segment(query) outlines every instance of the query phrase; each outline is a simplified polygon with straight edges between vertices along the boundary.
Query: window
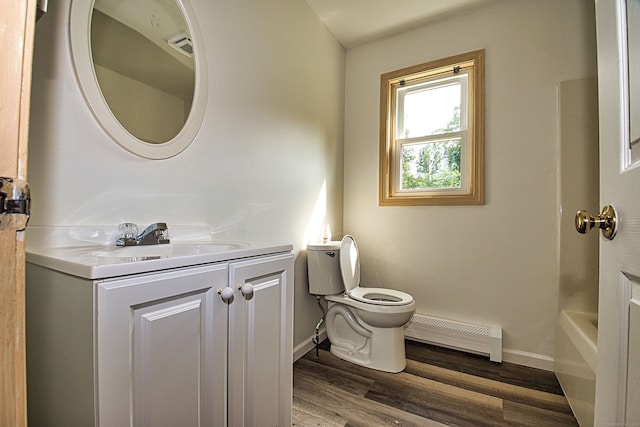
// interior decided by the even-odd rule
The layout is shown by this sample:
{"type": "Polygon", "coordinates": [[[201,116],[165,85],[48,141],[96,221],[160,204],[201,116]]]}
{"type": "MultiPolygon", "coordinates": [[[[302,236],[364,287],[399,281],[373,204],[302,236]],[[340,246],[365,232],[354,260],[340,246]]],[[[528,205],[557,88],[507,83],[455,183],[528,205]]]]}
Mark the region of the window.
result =
{"type": "Polygon", "coordinates": [[[483,143],[484,51],[480,50],[387,73],[381,76],[380,159],[380,205],[468,205],[483,204],[483,143]]]}

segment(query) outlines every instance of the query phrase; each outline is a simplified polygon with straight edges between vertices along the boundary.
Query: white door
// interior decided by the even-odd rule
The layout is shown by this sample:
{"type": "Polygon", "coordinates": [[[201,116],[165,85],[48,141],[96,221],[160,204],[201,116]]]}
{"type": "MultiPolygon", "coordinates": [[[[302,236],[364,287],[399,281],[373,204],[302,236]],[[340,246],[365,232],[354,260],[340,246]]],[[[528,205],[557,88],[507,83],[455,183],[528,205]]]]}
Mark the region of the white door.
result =
{"type": "MultiPolygon", "coordinates": [[[[0,1],[0,176],[26,179],[28,129],[29,119],[31,68],[35,27],[36,0],[21,1],[0,1]]],[[[0,230],[0,426],[26,426],[26,395],[24,273],[24,233],[12,229],[0,230]]]]}
{"type": "Polygon", "coordinates": [[[640,142],[630,147],[630,141],[638,138],[640,132],[632,124],[640,118],[640,105],[636,89],[640,82],[639,72],[629,67],[627,41],[632,57],[640,51],[639,22],[627,26],[627,8],[631,11],[640,6],[640,0],[596,0],[596,4],[600,132],[600,205],[612,204],[617,210],[618,221],[617,234],[613,240],[602,239],[600,245],[600,275],[598,353],[595,418],[595,426],[624,425],[640,425],[640,174],[640,142]]]}

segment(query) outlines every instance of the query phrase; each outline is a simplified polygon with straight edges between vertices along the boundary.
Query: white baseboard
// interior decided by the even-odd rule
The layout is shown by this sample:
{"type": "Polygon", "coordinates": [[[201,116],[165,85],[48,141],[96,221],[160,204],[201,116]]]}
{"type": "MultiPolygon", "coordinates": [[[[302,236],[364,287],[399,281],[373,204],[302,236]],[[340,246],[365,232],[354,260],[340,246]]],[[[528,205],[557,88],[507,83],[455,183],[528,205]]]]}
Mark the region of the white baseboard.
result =
{"type": "MultiPolygon", "coordinates": [[[[553,371],[553,365],[554,361],[551,357],[539,354],[509,349],[503,349],[502,354],[503,362],[507,362],[548,371],[553,371]]],[[[293,357],[294,362],[304,356],[305,354],[314,349],[313,335],[294,348],[293,357]]],[[[327,338],[325,330],[321,330],[319,337],[320,342],[327,338]]]]}
{"type": "MultiPolygon", "coordinates": [[[[307,353],[315,348],[315,345],[313,341],[314,336],[312,336],[307,339],[295,347],[293,351],[293,360],[294,362],[301,358],[307,353]]],[[[322,342],[326,337],[326,330],[321,330],[319,337],[319,341],[322,342]]]]}
{"type": "Polygon", "coordinates": [[[546,370],[547,371],[553,371],[553,367],[554,359],[551,357],[539,354],[510,349],[503,349],[503,361],[529,367],[546,370]]]}

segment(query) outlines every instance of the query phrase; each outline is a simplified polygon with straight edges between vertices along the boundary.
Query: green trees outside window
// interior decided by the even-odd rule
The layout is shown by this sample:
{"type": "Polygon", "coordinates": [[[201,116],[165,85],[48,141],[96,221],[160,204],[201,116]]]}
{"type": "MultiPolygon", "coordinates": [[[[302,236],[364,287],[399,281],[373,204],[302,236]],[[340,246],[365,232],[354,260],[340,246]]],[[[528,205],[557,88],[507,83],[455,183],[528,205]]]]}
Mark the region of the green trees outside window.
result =
{"type": "MultiPolygon", "coordinates": [[[[459,137],[445,140],[418,144],[406,144],[402,146],[402,190],[419,189],[461,188],[461,141],[459,137]]],[[[435,131],[436,134],[443,134],[458,131],[460,127],[460,108],[456,106],[451,120],[446,128],[435,131]]]]}

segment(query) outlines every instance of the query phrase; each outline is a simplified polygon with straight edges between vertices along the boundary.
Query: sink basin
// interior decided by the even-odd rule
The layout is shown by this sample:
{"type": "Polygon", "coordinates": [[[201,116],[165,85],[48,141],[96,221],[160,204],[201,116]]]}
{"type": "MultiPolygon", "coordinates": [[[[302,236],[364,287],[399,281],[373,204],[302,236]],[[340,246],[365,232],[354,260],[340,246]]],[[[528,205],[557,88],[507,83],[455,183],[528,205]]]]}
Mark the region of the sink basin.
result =
{"type": "MultiPolygon", "coordinates": [[[[225,242],[223,243],[178,244],[174,243],[161,245],[131,246],[122,247],[114,246],[103,248],[97,251],[90,251],[90,255],[99,258],[108,258],[119,259],[119,263],[124,260],[129,262],[176,257],[181,257],[202,254],[210,254],[238,250],[249,245],[245,243],[225,242]]],[[[87,252],[87,249],[82,250],[87,252]]]]}

